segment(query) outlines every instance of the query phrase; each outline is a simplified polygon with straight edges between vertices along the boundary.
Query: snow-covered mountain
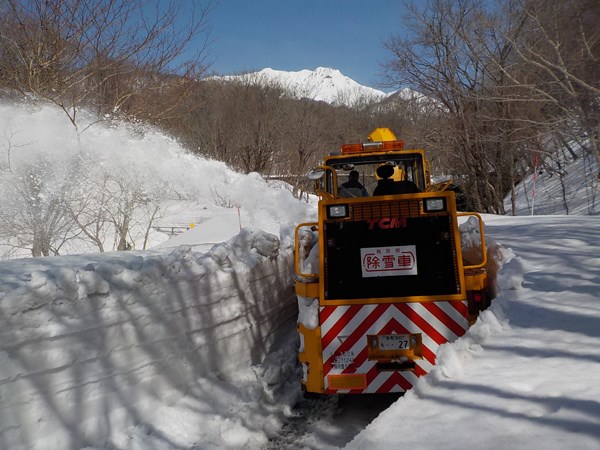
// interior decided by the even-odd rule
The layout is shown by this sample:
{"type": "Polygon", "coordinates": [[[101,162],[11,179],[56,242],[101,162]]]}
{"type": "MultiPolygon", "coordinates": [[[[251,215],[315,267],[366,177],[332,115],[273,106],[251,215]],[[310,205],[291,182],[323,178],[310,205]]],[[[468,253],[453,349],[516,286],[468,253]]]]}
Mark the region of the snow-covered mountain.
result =
{"type": "Polygon", "coordinates": [[[319,67],[314,70],[284,71],[267,68],[241,75],[232,75],[217,77],[213,77],[214,79],[255,82],[259,84],[274,84],[283,87],[299,98],[308,98],[338,105],[353,105],[357,103],[374,102],[380,101],[391,95],[379,90],[362,85],[342,74],[338,69],[319,67]]]}

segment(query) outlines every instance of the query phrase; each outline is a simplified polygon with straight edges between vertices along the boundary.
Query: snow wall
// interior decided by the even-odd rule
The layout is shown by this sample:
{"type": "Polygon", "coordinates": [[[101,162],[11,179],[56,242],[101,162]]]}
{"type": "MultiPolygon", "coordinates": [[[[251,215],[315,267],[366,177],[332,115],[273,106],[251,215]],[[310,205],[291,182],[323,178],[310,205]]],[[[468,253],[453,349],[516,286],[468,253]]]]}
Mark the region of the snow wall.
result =
{"type": "Polygon", "coordinates": [[[145,421],[155,405],[174,403],[186,395],[203,395],[201,377],[227,379],[228,373],[260,362],[284,325],[296,320],[298,312],[293,287],[293,248],[273,235],[257,230],[245,229],[228,243],[216,245],[205,255],[194,254],[189,247],[178,247],[170,253],[112,253],[91,258],[61,257],[28,260],[22,264],[38,263],[38,270],[18,271],[3,281],[0,297],[0,449],[84,448],[111,442],[116,432],[145,421]],[[27,433],[32,429],[37,430],[34,437],[27,433]]]}

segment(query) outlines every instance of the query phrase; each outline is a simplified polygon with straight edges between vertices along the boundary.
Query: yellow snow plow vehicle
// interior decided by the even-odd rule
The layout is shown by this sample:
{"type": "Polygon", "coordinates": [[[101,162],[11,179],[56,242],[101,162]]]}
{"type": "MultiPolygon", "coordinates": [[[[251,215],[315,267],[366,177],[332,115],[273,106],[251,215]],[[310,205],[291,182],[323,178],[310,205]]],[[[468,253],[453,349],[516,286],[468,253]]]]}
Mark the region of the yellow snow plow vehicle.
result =
{"type": "Polygon", "coordinates": [[[295,288],[299,304],[298,330],[300,337],[299,359],[303,368],[302,384],[305,392],[326,394],[345,393],[349,394],[403,392],[411,388],[419,377],[429,372],[434,364],[439,346],[463,335],[490,301],[488,271],[483,222],[477,213],[457,213],[455,193],[431,184],[429,165],[422,149],[407,150],[388,128],[378,128],[371,133],[368,142],[342,145],[341,151],[325,157],[322,165],[309,172],[318,196],[318,222],[298,224],[295,231],[296,279],[295,288]],[[461,244],[461,232],[470,226],[469,242],[461,244]]]}

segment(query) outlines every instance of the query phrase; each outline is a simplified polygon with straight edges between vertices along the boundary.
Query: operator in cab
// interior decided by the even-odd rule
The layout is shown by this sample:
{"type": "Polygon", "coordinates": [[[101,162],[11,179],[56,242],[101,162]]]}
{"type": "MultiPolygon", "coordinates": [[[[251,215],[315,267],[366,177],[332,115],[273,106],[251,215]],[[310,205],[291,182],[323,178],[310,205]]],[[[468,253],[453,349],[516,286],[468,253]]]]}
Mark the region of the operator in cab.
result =
{"type": "Polygon", "coordinates": [[[378,178],[378,183],[373,193],[373,196],[390,195],[416,193],[421,192],[414,182],[407,180],[394,181],[393,177],[396,170],[391,164],[383,164],[377,168],[376,173],[378,178]]]}
{"type": "Polygon", "coordinates": [[[360,175],[358,171],[352,170],[349,174],[349,180],[341,185],[341,192],[342,196],[347,197],[361,197],[368,196],[368,193],[364,186],[359,182],[360,175]]]}

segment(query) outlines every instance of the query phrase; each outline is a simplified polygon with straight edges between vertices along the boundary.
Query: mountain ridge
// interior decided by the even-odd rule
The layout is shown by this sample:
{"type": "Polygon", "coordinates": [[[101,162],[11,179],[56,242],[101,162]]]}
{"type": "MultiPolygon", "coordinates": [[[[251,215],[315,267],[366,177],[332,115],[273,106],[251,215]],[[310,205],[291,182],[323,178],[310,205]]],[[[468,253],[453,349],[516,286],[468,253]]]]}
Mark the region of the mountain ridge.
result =
{"type": "Polygon", "coordinates": [[[328,67],[318,67],[314,70],[304,69],[297,71],[287,71],[265,68],[258,71],[237,75],[214,76],[210,78],[228,81],[242,80],[259,83],[280,85],[290,92],[294,96],[298,98],[305,98],[337,105],[351,106],[357,103],[372,103],[382,101],[396,92],[388,93],[360,84],[336,69],[328,67]]]}

